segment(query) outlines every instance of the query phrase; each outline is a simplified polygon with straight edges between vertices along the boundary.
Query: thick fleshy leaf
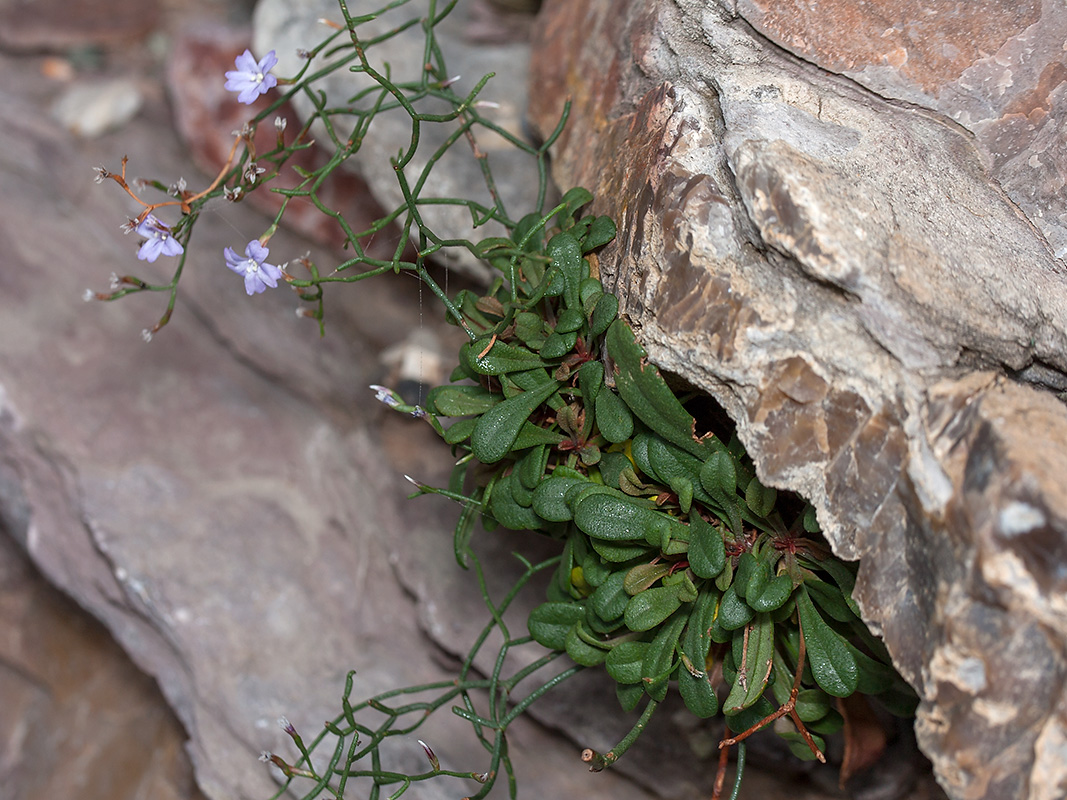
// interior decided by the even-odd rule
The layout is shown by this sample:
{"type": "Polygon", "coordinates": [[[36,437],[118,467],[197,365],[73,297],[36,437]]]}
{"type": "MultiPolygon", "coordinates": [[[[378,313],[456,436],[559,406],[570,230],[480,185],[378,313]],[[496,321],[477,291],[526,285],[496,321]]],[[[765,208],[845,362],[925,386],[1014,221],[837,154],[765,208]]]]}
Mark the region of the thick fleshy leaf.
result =
{"type": "Polygon", "coordinates": [[[833,619],[842,622],[851,622],[857,618],[849,605],[845,600],[840,589],[832,584],[810,578],[804,582],[806,590],[813,601],[823,612],[833,619]]]}
{"type": "Polygon", "coordinates": [[[616,695],[622,709],[626,712],[633,711],[645,696],[645,691],[642,683],[630,684],[626,684],[616,683],[616,695]]]}
{"type": "Polygon", "coordinates": [[[553,446],[557,445],[566,438],[558,432],[546,429],[525,420],[521,426],[512,446],[512,450],[520,450],[544,444],[553,446]]]}
{"type": "Polygon", "coordinates": [[[619,570],[610,574],[590,596],[589,601],[596,612],[602,619],[608,621],[617,619],[623,615],[630,600],[630,595],[626,592],[625,585],[627,571],[619,570]]]}
{"type": "Polygon", "coordinates": [[[475,342],[467,342],[462,345],[460,351],[460,362],[469,370],[481,375],[500,376],[511,372],[524,371],[543,367],[544,363],[541,356],[524,348],[497,340],[483,357],[481,354],[489,342],[480,339],[475,342]]]}
{"type": "Polygon", "coordinates": [[[704,488],[716,501],[724,505],[737,503],[737,476],[733,460],[727,452],[715,452],[704,463],[699,477],[704,488]]]}
{"type": "Polygon", "coordinates": [[[593,493],[585,496],[574,505],[574,521],[582,531],[594,538],[616,541],[636,541],[643,540],[656,547],[672,538],[688,540],[688,527],[669,516],[640,505],[633,499],[619,493],[593,493]]]}
{"type": "Polygon", "coordinates": [[[565,477],[553,475],[542,480],[534,491],[532,503],[532,507],[536,513],[544,519],[553,522],[564,522],[572,519],[572,513],[564,498],[568,491],[574,486],[589,482],[582,478],[565,477]]]}
{"type": "Polygon", "coordinates": [[[669,679],[677,664],[677,646],[688,617],[685,613],[680,612],[662,626],[653,639],[645,656],[642,667],[642,679],[647,693],[655,700],[662,701],[666,695],[669,679]]]}
{"type": "Polygon", "coordinates": [[[513,491],[512,484],[517,483],[516,476],[512,474],[505,477],[498,482],[490,500],[489,513],[502,525],[513,530],[535,530],[541,527],[542,521],[532,509],[521,505],[515,501],[513,491]]]}
{"type": "Polygon", "coordinates": [[[619,683],[628,684],[635,684],[640,682],[642,677],[642,666],[650,645],[648,642],[637,642],[632,641],[619,643],[608,653],[605,663],[606,670],[613,679],[619,683]]]}
{"type": "Polygon", "coordinates": [[[629,544],[621,544],[599,539],[590,539],[591,546],[603,560],[614,563],[621,563],[630,561],[636,558],[647,557],[650,549],[644,544],[637,545],[629,544]]]}
{"type": "Polygon", "coordinates": [[[604,661],[607,655],[607,650],[592,644],[588,640],[594,635],[585,629],[582,622],[577,622],[568,633],[565,642],[565,649],[569,657],[576,663],[580,665],[590,667],[599,665],[604,661]]]}
{"type": "Polygon", "coordinates": [[[551,650],[564,650],[567,636],[573,626],[585,617],[586,609],[583,603],[550,602],[542,604],[531,611],[527,623],[530,634],[541,645],[551,650]]]}
{"type": "Polygon", "coordinates": [[[717,620],[722,627],[727,630],[737,630],[750,622],[755,613],[744,601],[739,598],[735,589],[732,585],[724,593],[719,605],[717,620]]]}
{"type": "Polygon", "coordinates": [[[604,383],[604,368],[602,363],[598,361],[588,361],[578,369],[578,384],[582,394],[583,404],[588,411],[589,406],[593,404],[604,383]]]}
{"type": "Polygon", "coordinates": [[[775,577],[765,586],[760,594],[754,597],[751,592],[745,602],[757,612],[771,612],[783,607],[794,589],[792,579],[786,572],[775,577]]]}
{"type": "Polygon", "coordinates": [[[577,332],[572,332],[566,333],[552,332],[545,340],[539,351],[540,357],[544,359],[552,359],[561,358],[571,352],[575,347],[577,340],[577,332]]]}
{"type": "Polygon", "coordinates": [[[678,609],[681,604],[676,587],[664,587],[660,586],[648,589],[630,599],[626,607],[624,617],[627,627],[631,630],[637,632],[649,630],[659,625],[678,609]]]}
{"type": "Polygon", "coordinates": [[[631,329],[621,320],[617,320],[608,328],[607,337],[608,352],[617,367],[616,384],[620,395],[636,416],[650,428],[665,439],[702,459],[708,457],[709,449],[705,443],[697,441],[693,435],[695,421],[664,381],[656,368],[647,362],[647,353],[638,345],[631,329]]]}
{"type": "Polygon", "coordinates": [[[836,697],[846,697],[856,691],[858,680],[858,670],[855,659],[846,641],[827,624],[815,608],[803,584],[797,595],[797,608],[806,646],[807,658],[813,677],[821,689],[836,697]]]}
{"type": "Polygon", "coordinates": [[[497,404],[502,399],[500,395],[488,392],[483,387],[475,385],[445,385],[436,387],[430,391],[427,397],[427,406],[437,413],[445,416],[454,417],[480,414],[497,404]]]}
{"type": "Polygon", "coordinates": [[[607,216],[600,216],[593,220],[586,234],[582,240],[582,248],[584,252],[588,252],[606,244],[616,237],[616,226],[613,220],[607,216]]]}
{"type": "Polygon", "coordinates": [[[633,435],[634,427],[633,416],[629,409],[619,396],[613,391],[607,389],[598,393],[594,402],[594,412],[597,425],[600,432],[608,442],[615,443],[624,442],[633,435]]]}
{"type": "Polygon", "coordinates": [[[777,491],[773,488],[766,487],[755,477],[749,481],[746,490],[746,502],[750,510],[755,514],[761,517],[766,517],[773,511],[777,498],[777,491]]]}
{"type": "Polygon", "coordinates": [[[726,714],[735,714],[752,705],[762,696],[770,676],[773,657],[774,626],[768,614],[758,614],[743,632],[736,632],[734,638],[734,658],[738,665],[738,674],[723,707],[726,714]],[[742,643],[740,655],[743,661],[738,660],[737,645],[739,639],[742,643]],[[747,646],[743,643],[747,635],[747,646]]]}
{"type": "Polygon", "coordinates": [[[710,579],[720,575],[725,565],[725,548],[722,536],[717,528],[704,520],[696,509],[692,509],[689,516],[690,524],[690,538],[688,556],[690,567],[698,577],[710,579]]]}
{"type": "Polygon", "coordinates": [[[581,247],[577,239],[568,232],[561,232],[552,237],[547,246],[546,253],[552,260],[553,264],[559,268],[564,277],[564,304],[567,308],[580,309],[579,290],[582,279],[582,267],[583,261],[581,247]]]}
{"type": "Polygon", "coordinates": [[[595,337],[599,336],[606,332],[618,316],[619,303],[615,294],[605,293],[600,296],[592,310],[589,326],[590,336],[595,337]]]}
{"type": "Polygon", "coordinates": [[[826,716],[832,708],[832,701],[829,695],[819,689],[803,689],[798,693],[795,707],[798,715],[803,722],[814,722],[826,716]]]}
{"type": "Polygon", "coordinates": [[[481,415],[471,437],[471,447],[476,458],[486,464],[492,464],[503,458],[512,448],[518,436],[520,429],[535,409],[557,390],[559,384],[553,380],[544,384],[538,389],[532,389],[503,401],[481,415]]]}
{"type": "Polygon", "coordinates": [[[689,710],[700,718],[708,718],[718,713],[719,703],[708,671],[707,658],[711,643],[710,630],[720,594],[715,590],[705,587],[697,598],[679,646],[683,665],[678,671],[678,688],[684,702],[689,710]]]}

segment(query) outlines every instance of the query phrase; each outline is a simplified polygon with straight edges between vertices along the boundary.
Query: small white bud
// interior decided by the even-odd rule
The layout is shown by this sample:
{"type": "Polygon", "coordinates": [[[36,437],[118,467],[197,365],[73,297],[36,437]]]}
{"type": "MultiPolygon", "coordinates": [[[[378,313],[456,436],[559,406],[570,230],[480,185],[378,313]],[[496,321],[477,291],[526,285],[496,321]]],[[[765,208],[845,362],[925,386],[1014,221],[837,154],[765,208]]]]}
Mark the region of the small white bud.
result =
{"type": "Polygon", "coordinates": [[[151,342],[153,337],[153,332],[149,329],[142,329],[141,336],[145,343],[151,342]]]}
{"type": "Polygon", "coordinates": [[[82,298],[84,302],[90,302],[94,300],[96,295],[91,289],[85,289],[82,298]]]}

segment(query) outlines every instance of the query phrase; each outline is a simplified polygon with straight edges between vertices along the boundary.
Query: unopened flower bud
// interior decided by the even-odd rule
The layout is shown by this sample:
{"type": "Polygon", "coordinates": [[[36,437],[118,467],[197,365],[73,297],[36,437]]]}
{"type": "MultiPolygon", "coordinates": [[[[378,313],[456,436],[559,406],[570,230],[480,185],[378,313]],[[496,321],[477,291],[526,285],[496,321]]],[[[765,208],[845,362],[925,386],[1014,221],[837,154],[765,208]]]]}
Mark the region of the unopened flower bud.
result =
{"type": "Polygon", "coordinates": [[[424,750],[434,772],[438,772],[440,769],[440,764],[438,758],[430,746],[421,740],[417,740],[419,744],[424,750]]]}

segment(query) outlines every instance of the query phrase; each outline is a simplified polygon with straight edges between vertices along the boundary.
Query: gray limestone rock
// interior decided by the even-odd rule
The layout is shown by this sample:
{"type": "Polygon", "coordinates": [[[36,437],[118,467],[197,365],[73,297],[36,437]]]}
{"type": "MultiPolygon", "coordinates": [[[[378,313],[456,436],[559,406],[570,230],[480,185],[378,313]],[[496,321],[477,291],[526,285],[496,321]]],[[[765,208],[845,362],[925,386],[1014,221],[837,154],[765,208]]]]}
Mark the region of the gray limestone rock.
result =
{"type": "Polygon", "coordinates": [[[1012,14],[952,14],[950,4],[847,4],[830,3],[800,13],[788,2],[546,2],[534,48],[532,118],[547,131],[566,96],[575,99],[571,122],[553,155],[558,183],[585,186],[597,195],[594,211],[616,217],[621,236],[600,254],[600,268],[656,364],[710,392],[730,412],[765,484],[796,490],[816,503],[822,526],[840,556],[863,559],[857,593],[871,627],[882,633],[900,669],[919,692],[918,739],[952,798],[1052,798],[1067,792],[1064,769],[1067,522],[1061,462],[1067,439],[1067,409],[1058,397],[1067,371],[1067,266],[1062,259],[1062,185],[1066,162],[1058,142],[1063,120],[1063,15],[1049,3],[1011,4],[1012,14]],[[1010,129],[999,156],[992,131],[1010,129]],[[1000,63],[1002,80],[976,80],[1000,63]],[[1022,103],[1033,124],[1016,125],[1022,103]]]}

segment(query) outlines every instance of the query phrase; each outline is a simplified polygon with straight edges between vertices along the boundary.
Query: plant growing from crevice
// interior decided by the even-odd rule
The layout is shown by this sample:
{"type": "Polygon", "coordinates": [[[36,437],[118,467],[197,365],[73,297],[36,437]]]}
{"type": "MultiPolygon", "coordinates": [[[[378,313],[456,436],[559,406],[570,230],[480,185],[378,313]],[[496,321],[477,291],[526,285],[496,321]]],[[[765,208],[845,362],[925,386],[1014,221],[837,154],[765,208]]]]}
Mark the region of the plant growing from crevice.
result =
{"type": "Polygon", "coordinates": [[[263,190],[279,192],[284,202],[265,233],[237,252],[226,247],[223,264],[243,277],[249,296],[288,282],[308,316],[324,326],[324,289],[331,282],[352,282],[388,272],[412,271],[442,302],[447,320],[467,334],[450,381],[412,405],[386,387],[372,387],[386,405],[429,422],[451,448],[458,461],[447,488],[418,485],[418,494],[444,495],[461,505],[454,536],[455,558],[476,582],[491,617],[453,681],[403,688],[354,703],[355,675],[348,675],[341,711],[308,745],[290,724],[283,725],[299,752],[291,763],[279,754],[264,754],[286,778],[279,795],[297,778],[309,782],[302,797],[344,796],[352,781],[369,781],[371,798],[398,798],[417,782],[445,776],[480,784],[472,797],[485,797],[503,775],[512,798],[518,793],[505,733],[514,720],[544,693],[584,668],[603,667],[625,711],[641,711],[631,732],[604,754],[587,749],[581,756],[594,771],[609,767],[633,744],[672,689],[695,716],[725,718],[714,796],[723,792],[729,748],[738,745],[736,796],[748,735],[773,727],[799,758],[824,760],[825,739],[844,725],[838,700],[859,693],[874,698],[895,714],[910,715],[916,699],[892,668],[883,644],[866,630],[852,596],[856,569],[835,557],[820,536],[814,508],[762,484],[736,435],[722,429],[697,434],[697,421],[651,363],[597,273],[596,254],[616,233],[612,220],[583,213],[593,197],[578,187],[549,205],[546,154],[566,119],[548,141],[534,147],[483,116],[477,100],[486,78],[466,95],[456,95],[433,29],[456,5],[429,1],[425,17],[373,38],[361,37],[360,25],[406,2],[358,18],[340,1],[342,21],[290,80],[267,76],[274,54],[257,61],[249,51],[238,57],[228,87],[253,104],[276,84],[282,92],[237,135],[230,157],[215,181],[197,194],[174,186],[173,199],[145,202],[126,178],[126,160],[116,175],[100,167],[99,179],[115,181],[144,207],[126,227],[145,238],[138,255],[144,260],[178,258],[171,282],[157,285],[133,276],[115,277],[113,291],[89,296],[109,300],[149,290],[169,295],[166,312],[144,335],[147,340],[171,319],[195,224],[206,202],[263,190]],[[397,108],[409,113],[412,138],[391,162],[405,201],[368,228],[358,231],[317,197],[325,180],[358,150],[377,115],[397,108]],[[444,771],[431,747],[422,743],[431,769],[412,775],[386,765],[380,746],[390,738],[414,735],[430,713],[446,706],[470,723],[489,760],[484,771],[444,771]],[[308,256],[274,267],[267,246],[291,201],[310,200],[343,229],[351,256],[323,271],[308,256]],[[560,555],[536,564],[524,560],[522,577],[499,602],[491,597],[471,539],[478,524],[546,535],[558,543],[560,555]],[[475,136],[480,128],[499,134],[534,158],[539,177],[537,208],[521,218],[508,214],[475,136]],[[429,196],[433,172],[444,152],[465,141],[481,167],[489,202],[429,196]],[[425,66],[418,81],[399,84],[370,60],[370,52],[416,23],[425,34],[425,66]],[[494,268],[495,280],[487,288],[448,295],[434,278],[430,261],[447,248],[461,248],[494,268]],[[421,211],[431,203],[465,206],[477,226],[493,220],[508,233],[475,241],[450,239],[431,229],[421,211]],[[256,154],[253,129],[297,92],[309,96],[315,109],[299,132],[278,132],[276,149],[256,154]],[[318,171],[302,173],[295,188],[273,189],[270,184],[295,153],[311,146],[309,131],[322,123],[332,155],[318,171]],[[547,600],[531,612],[524,632],[510,631],[503,614],[534,575],[551,569],[547,600]],[[334,107],[314,84],[338,68],[369,76],[373,85],[334,107]],[[417,172],[411,165],[425,125],[451,125],[454,131],[417,172]],[[391,259],[369,257],[362,244],[393,225],[400,233],[391,259]],[[549,652],[509,675],[510,651],[535,642],[549,652]],[[549,671],[565,654],[573,663],[519,698],[513,695],[519,685],[549,671]],[[473,664],[495,631],[504,638],[486,675],[473,664]],[[351,115],[354,133],[340,137],[333,117],[351,115]],[[426,100],[447,102],[447,114],[419,111],[426,100]],[[169,206],[182,214],[172,227],[155,216],[169,206]],[[312,69],[318,55],[331,61],[312,69]]]}

